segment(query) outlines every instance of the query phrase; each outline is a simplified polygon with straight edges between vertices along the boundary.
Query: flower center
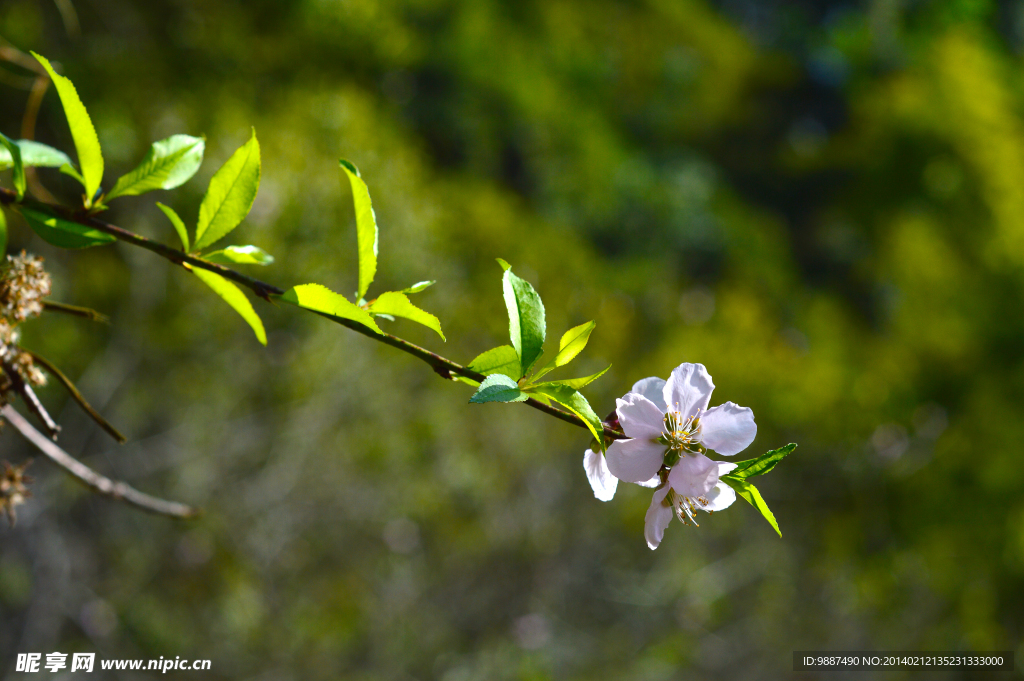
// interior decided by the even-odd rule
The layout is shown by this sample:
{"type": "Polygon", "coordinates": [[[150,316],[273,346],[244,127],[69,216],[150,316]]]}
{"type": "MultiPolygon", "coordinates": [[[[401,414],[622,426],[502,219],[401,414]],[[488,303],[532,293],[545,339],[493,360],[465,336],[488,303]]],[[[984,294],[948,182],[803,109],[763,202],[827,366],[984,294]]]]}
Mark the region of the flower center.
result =
{"type": "Polygon", "coordinates": [[[684,524],[691,524],[698,527],[700,525],[696,522],[695,515],[698,508],[705,510],[710,501],[703,496],[695,499],[678,494],[673,488],[662,502],[666,506],[670,506],[674,507],[676,517],[684,524]]]}
{"type": "Polygon", "coordinates": [[[706,450],[700,443],[700,425],[699,412],[693,416],[683,419],[679,411],[670,411],[664,415],[664,432],[656,441],[666,446],[665,465],[671,466],[678,462],[680,458],[688,453],[693,454],[706,452],[706,450]]]}

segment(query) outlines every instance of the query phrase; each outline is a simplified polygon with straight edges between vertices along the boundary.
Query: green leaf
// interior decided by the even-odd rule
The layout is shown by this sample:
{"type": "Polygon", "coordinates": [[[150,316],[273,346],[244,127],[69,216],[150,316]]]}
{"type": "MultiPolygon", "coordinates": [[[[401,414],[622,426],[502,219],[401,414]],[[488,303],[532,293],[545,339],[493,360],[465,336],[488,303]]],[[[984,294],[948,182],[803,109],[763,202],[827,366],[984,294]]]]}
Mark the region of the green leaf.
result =
{"type": "Polygon", "coordinates": [[[184,252],[190,251],[188,233],[183,222],[176,212],[171,208],[157,201],[156,205],[169,219],[178,235],[182,243],[184,252]]]}
{"type": "Polygon", "coordinates": [[[20,207],[20,211],[33,231],[46,241],[56,246],[69,249],[84,248],[113,242],[116,238],[111,235],[77,223],[68,221],[51,214],[24,207],[20,207]]]}
{"type": "Polygon", "coordinates": [[[522,377],[520,363],[518,355],[513,347],[509,345],[503,345],[489,350],[479,355],[469,363],[468,368],[484,375],[503,374],[515,381],[522,377]]]}
{"type": "Polygon", "coordinates": [[[733,477],[731,474],[722,476],[719,479],[725,482],[736,491],[736,493],[761,512],[764,517],[781,537],[781,532],[774,516],[761,496],[757,488],[743,478],[733,477]]]}
{"type": "Polygon", "coordinates": [[[519,402],[527,400],[529,396],[525,392],[521,391],[515,381],[504,374],[497,373],[489,376],[481,383],[477,391],[470,399],[470,403],[503,402],[519,402]]]}
{"type": "Polygon", "coordinates": [[[249,213],[258,191],[261,169],[259,144],[253,128],[250,140],[240,147],[216,173],[211,180],[200,207],[194,250],[200,250],[212,244],[232,231],[249,213]]]}
{"type": "Polygon", "coordinates": [[[85,207],[90,207],[102,180],[104,163],[98,138],[92,122],[71,81],[55,72],[47,59],[33,52],[33,56],[42,64],[52,79],[62,103],[75,145],[81,170],[81,175],[86,194],[85,207]]]}
{"type": "Polygon", "coordinates": [[[233,245],[207,254],[203,258],[210,262],[229,264],[247,264],[268,265],[274,262],[274,257],[255,245],[233,245]]]}
{"type": "Polygon", "coordinates": [[[153,143],[141,163],[134,170],[118,179],[113,188],[106,196],[108,201],[119,196],[136,195],[158,189],[173,189],[185,183],[197,172],[202,162],[205,148],[205,139],[179,134],[153,143]]]}
{"type": "Polygon", "coordinates": [[[374,279],[377,265],[378,245],[378,229],[367,186],[361,178],[357,167],[349,161],[342,159],[339,163],[349,179],[353,196],[357,230],[359,275],[358,298],[363,297],[374,279]]]}
{"type": "Polygon", "coordinates": [[[560,339],[559,350],[552,362],[557,368],[566,365],[573,359],[586,347],[591,333],[596,325],[596,321],[591,321],[575,327],[566,332],[560,339]]]}
{"type": "Polygon", "coordinates": [[[59,167],[59,172],[67,175],[75,179],[84,186],[86,182],[84,178],[74,167],[71,163],[65,163],[59,167]]]}
{"type": "Polygon", "coordinates": [[[437,282],[434,280],[428,280],[419,282],[407,288],[401,290],[400,292],[408,294],[412,293],[416,293],[421,291],[435,284],[437,282]]]}
{"type": "Polygon", "coordinates": [[[14,170],[13,173],[13,179],[16,191],[18,202],[23,199],[26,189],[26,179],[21,151],[20,147],[4,135],[0,134],[0,144],[7,152],[12,160],[14,170]]]}
{"type": "Polygon", "coordinates": [[[224,300],[249,324],[261,344],[267,345],[266,334],[261,320],[253,308],[250,302],[239,287],[218,274],[199,268],[193,267],[192,272],[224,300]]]}
{"type": "Polygon", "coordinates": [[[364,325],[379,333],[383,334],[369,312],[349,301],[343,296],[319,284],[311,284],[294,286],[278,298],[283,301],[330,316],[348,319],[364,325]]]}
{"type": "MultiPolygon", "coordinates": [[[[65,164],[71,164],[71,159],[64,153],[47,145],[30,140],[17,140],[13,142],[20,148],[23,167],[59,167],[65,164]]],[[[9,150],[5,147],[0,147],[0,170],[5,170],[13,165],[13,159],[9,150]]]]}
{"type": "Polygon", "coordinates": [[[515,275],[505,262],[498,259],[506,268],[503,276],[503,294],[509,317],[509,327],[512,344],[520,359],[523,376],[541,355],[546,331],[545,310],[540,297],[529,283],[515,275]]]}
{"type": "Polygon", "coordinates": [[[7,249],[7,224],[5,215],[3,210],[0,208],[0,259],[3,259],[7,249]]]}
{"type": "Polygon", "coordinates": [[[603,425],[601,420],[593,410],[584,396],[575,389],[568,386],[552,382],[531,387],[528,392],[547,396],[567,409],[583,420],[595,439],[604,450],[603,425]]]}
{"type": "Polygon", "coordinates": [[[590,376],[563,380],[541,383],[535,385],[562,385],[577,390],[581,389],[603,375],[611,368],[610,364],[608,367],[590,376]]]}
{"type": "Polygon", "coordinates": [[[379,296],[369,307],[369,312],[375,314],[390,315],[405,318],[423,325],[433,330],[441,336],[442,340],[446,340],[441,328],[439,320],[434,316],[413,305],[405,294],[401,292],[387,292],[379,296]]]}
{"type": "Polygon", "coordinates": [[[794,442],[783,447],[769,451],[762,455],[753,459],[737,462],[737,467],[729,472],[728,475],[737,478],[747,478],[764,474],[772,470],[776,464],[793,451],[797,446],[794,442]]]}

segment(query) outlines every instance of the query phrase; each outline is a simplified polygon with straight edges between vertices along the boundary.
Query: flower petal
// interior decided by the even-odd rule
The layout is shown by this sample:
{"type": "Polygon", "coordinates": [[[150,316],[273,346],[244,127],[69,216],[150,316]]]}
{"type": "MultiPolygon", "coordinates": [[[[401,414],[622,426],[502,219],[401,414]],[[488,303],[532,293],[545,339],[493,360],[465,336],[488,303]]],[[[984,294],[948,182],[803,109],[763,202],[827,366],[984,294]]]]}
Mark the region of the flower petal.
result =
{"type": "Polygon", "coordinates": [[[678,494],[695,499],[707,495],[710,491],[719,481],[719,473],[718,464],[702,454],[688,455],[682,457],[669,473],[668,483],[678,494]]]}
{"type": "Polygon", "coordinates": [[[745,449],[755,438],[757,429],[751,409],[739,406],[732,402],[726,402],[707,411],[700,419],[701,442],[707,447],[725,456],[731,456],[745,449]]]}
{"type": "Polygon", "coordinates": [[[730,506],[736,499],[736,492],[730,486],[723,482],[718,482],[705,496],[709,502],[706,506],[698,505],[699,509],[709,512],[722,510],[730,506]]]}
{"type": "Polygon", "coordinates": [[[668,410],[664,399],[663,391],[666,381],[657,377],[650,377],[637,381],[633,386],[630,392],[640,394],[648,399],[657,406],[663,414],[668,410]]]}
{"type": "Polygon", "coordinates": [[[664,460],[665,447],[650,440],[640,439],[630,439],[626,440],[617,440],[608,447],[606,460],[609,471],[617,478],[624,481],[638,483],[649,480],[656,475],[664,460]]]}
{"type": "Polygon", "coordinates": [[[663,397],[669,408],[674,411],[679,411],[684,420],[692,416],[698,411],[706,409],[715,386],[704,365],[698,364],[684,363],[673,370],[663,389],[663,397]]]}
{"type": "Polygon", "coordinates": [[[729,473],[737,467],[737,464],[729,462],[718,462],[718,468],[719,476],[725,475],[729,473]]]}
{"type": "Polygon", "coordinates": [[[662,503],[669,491],[669,486],[667,485],[654,492],[651,504],[645,517],[645,538],[650,549],[654,550],[659,546],[663,538],[664,532],[670,523],[674,513],[672,506],[666,506],[662,503]]]}
{"type": "Polygon", "coordinates": [[[638,485],[649,488],[657,488],[662,482],[659,476],[657,474],[648,480],[637,482],[638,485]]]}
{"type": "Polygon", "coordinates": [[[648,399],[637,393],[627,393],[624,398],[616,400],[616,412],[624,433],[630,438],[655,439],[662,435],[664,423],[664,412],[648,399]]]}
{"type": "Polygon", "coordinates": [[[588,449],[585,454],[583,463],[587,477],[593,489],[596,498],[602,501],[608,501],[613,498],[617,487],[618,479],[614,477],[608,469],[604,454],[588,449]]]}

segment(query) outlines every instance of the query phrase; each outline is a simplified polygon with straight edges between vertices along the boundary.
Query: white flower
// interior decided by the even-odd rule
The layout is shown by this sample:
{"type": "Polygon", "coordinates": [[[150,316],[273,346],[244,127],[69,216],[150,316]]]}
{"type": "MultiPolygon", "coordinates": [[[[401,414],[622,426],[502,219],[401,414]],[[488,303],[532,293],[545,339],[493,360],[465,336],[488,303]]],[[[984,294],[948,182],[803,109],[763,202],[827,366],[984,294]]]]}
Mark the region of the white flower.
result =
{"type": "Polygon", "coordinates": [[[729,457],[746,448],[757,434],[752,410],[729,402],[707,409],[714,385],[704,365],[685,363],[674,369],[667,381],[652,376],[637,382],[629,393],[617,401],[616,412],[624,433],[629,439],[615,441],[608,447],[606,461],[608,472],[618,479],[647,485],[660,483],[647,514],[645,535],[651,549],[657,547],[672,516],[676,515],[682,522],[694,522],[694,512],[698,509],[710,512],[728,507],[735,499],[735,492],[719,480],[719,476],[731,470],[735,465],[714,462],[704,455],[708,448],[729,457]]]}
{"type": "Polygon", "coordinates": [[[612,475],[608,468],[604,455],[589,449],[585,453],[583,464],[589,481],[594,491],[595,497],[602,501],[608,501],[613,498],[617,487],[618,479],[612,475]]]}

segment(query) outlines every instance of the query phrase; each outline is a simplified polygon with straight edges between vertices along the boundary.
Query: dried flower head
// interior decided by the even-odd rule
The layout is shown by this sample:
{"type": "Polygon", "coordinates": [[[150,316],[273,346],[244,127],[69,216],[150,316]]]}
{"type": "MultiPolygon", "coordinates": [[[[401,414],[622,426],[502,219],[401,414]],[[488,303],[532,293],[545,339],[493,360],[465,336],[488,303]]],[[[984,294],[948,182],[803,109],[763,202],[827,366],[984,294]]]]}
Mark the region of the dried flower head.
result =
{"type": "Polygon", "coordinates": [[[48,296],[51,290],[51,279],[48,273],[43,269],[43,258],[28,255],[24,251],[18,256],[7,255],[7,267],[0,279],[0,314],[13,325],[17,324],[30,317],[39,315],[43,308],[42,299],[48,296]]]}
{"type": "Polygon", "coordinates": [[[30,459],[18,466],[12,466],[7,460],[3,461],[4,470],[0,477],[0,512],[5,513],[11,526],[15,525],[16,519],[15,507],[24,503],[27,498],[33,496],[26,486],[32,482],[32,478],[23,473],[31,462],[30,459]]]}

